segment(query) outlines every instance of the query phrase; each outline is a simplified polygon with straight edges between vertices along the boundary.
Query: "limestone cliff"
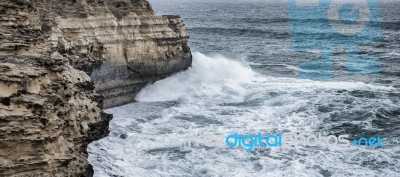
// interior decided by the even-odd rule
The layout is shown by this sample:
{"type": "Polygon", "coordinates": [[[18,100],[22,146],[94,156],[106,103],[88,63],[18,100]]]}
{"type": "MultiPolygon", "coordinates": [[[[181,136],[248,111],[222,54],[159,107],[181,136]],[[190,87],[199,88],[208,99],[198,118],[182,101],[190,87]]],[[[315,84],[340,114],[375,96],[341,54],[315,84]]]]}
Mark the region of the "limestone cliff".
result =
{"type": "Polygon", "coordinates": [[[135,95],[142,87],[148,83],[185,69],[191,65],[191,53],[187,44],[188,36],[179,16],[155,16],[150,4],[145,0],[16,0],[1,0],[0,5],[1,18],[0,22],[2,27],[0,32],[0,52],[11,54],[25,54],[30,55],[47,53],[57,51],[70,61],[75,68],[83,70],[91,76],[97,91],[105,97],[105,107],[112,107],[133,101],[135,95]]]}
{"type": "Polygon", "coordinates": [[[187,44],[188,36],[179,16],[155,16],[150,4],[145,0],[0,0],[0,176],[92,176],[92,170],[87,161],[86,144],[108,135],[108,126],[111,116],[102,112],[103,107],[111,107],[131,102],[139,90],[147,84],[187,68],[191,65],[191,54],[187,44]]]}
{"type": "Polygon", "coordinates": [[[89,78],[84,72],[73,69],[61,55],[53,55],[53,57],[27,57],[0,56],[0,86],[1,90],[0,95],[0,176],[77,176],[86,172],[90,173],[90,165],[88,167],[86,147],[92,141],[103,137],[108,134],[108,126],[111,116],[101,112],[101,97],[93,92],[94,87],[89,78]]]}

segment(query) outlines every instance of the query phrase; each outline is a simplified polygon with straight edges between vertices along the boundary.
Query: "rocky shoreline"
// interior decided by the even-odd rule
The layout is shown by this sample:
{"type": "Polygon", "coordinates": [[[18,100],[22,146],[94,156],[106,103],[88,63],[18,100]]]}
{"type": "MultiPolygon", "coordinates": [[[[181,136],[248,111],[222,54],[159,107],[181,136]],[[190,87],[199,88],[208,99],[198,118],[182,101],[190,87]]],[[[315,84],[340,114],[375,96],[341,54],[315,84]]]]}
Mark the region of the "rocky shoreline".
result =
{"type": "Polygon", "coordinates": [[[93,170],[87,160],[86,145],[108,135],[108,124],[112,117],[101,110],[132,102],[136,94],[147,84],[188,68],[191,64],[192,57],[187,42],[189,37],[183,24],[178,16],[156,16],[147,0],[2,0],[0,4],[0,149],[0,176],[93,176],[93,170]]]}

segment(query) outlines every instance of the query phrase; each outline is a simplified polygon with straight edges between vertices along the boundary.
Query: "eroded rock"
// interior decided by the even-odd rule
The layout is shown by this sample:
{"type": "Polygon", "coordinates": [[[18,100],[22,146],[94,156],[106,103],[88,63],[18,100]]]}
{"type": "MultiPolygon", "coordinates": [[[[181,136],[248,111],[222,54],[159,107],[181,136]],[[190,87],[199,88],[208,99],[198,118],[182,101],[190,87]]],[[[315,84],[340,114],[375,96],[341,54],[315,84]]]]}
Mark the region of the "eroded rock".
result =
{"type": "Polygon", "coordinates": [[[87,160],[86,146],[91,142],[108,135],[108,124],[112,116],[102,112],[103,107],[111,107],[131,102],[140,89],[147,84],[187,68],[191,65],[191,54],[187,43],[188,35],[179,16],[155,16],[150,4],[144,0],[3,0],[0,3],[0,176],[93,176],[93,170],[87,160]]]}
{"type": "Polygon", "coordinates": [[[0,71],[0,86],[1,90],[0,99],[0,176],[77,176],[84,173],[88,167],[86,147],[89,143],[108,135],[108,126],[111,116],[101,112],[102,107],[98,103],[98,95],[94,93],[93,87],[87,86],[91,79],[86,74],[71,67],[65,59],[54,62],[54,58],[44,58],[0,56],[1,66],[15,66],[9,69],[0,71]]]}

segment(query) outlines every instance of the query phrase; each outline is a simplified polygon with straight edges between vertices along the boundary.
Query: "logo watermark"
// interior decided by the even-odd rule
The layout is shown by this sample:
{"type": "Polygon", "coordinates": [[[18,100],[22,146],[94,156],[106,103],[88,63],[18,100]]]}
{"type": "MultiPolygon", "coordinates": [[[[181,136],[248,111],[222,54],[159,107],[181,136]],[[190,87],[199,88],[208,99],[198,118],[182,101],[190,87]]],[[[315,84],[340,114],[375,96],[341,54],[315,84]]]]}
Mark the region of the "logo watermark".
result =
{"type": "Polygon", "coordinates": [[[297,52],[311,52],[320,54],[320,60],[306,62],[300,65],[300,69],[298,74],[300,78],[311,79],[324,80],[332,78],[334,74],[333,69],[334,51],[340,49],[344,49],[346,58],[345,64],[346,66],[346,74],[373,74],[381,72],[380,63],[374,56],[362,55],[359,54],[359,47],[382,41],[382,33],[380,21],[379,0],[288,0],[288,7],[292,45],[292,49],[297,52]]]}
{"type": "Polygon", "coordinates": [[[325,147],[348,147],[352,146],[367,147],[384,147],[384,139],[380,137],[368,137],[370,138],[362,137],[349,141],[349,135],[338,135],[340,136],[333,135],[325,136],[320,133],[316,135],[303,135],[298,133],[292,134],[285,134],[281,133],[275,134],[270,134],[265,136],[259,133],[253,135],[249,134],[242,135],[238,133],[234,133],[226,137],[225,142],[228,147],[244,147],[248,153],[256,147],[287,148],[291,148],[299,146],[312,147],[318,146],[325,147]]]}

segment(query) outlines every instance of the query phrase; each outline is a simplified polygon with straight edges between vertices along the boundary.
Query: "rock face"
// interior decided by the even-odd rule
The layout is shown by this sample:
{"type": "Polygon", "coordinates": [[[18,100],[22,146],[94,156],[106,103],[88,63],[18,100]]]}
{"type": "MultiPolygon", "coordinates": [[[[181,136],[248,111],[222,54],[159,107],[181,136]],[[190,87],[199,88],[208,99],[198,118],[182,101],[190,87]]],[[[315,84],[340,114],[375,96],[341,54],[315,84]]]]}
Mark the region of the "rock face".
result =
{"type": "Polygon", "coordinates": [[[87,144],[108,135],[108,123],[112,116],[102,112],[103,107],[111,107],[131,102],[139,90],[147,84],[187,68],[191,65],[191,53],[187,44],[188,36],[179,16],[155,16],[147,0],[0,0],[0,176],[93,176],[93,171],[88,163],[86,148],[87,144]]]}
{"type": "Polygon", "coordinates": [[[155,16],[147,0],[18,0],[1,0],[0,5],[0,42],[0,53],[14,55],[34,55],[38,56],[56,51],[68,59],[74,68],[85,71],[92,79],[95,84],[96,91],[105,97],[104,104],[106,108],[124,104],[133,101],[135,96],[140,89],[150,82],[160,79],[187,68],[191,65],[191,53],[187,44],[188,36],[183,24],[178,16],[155,16]]]}
{"type": "Polygon", "coordinates": [[[94,94],[93,85],[86,73],[74,69],[62,58],[45,58],[0,56],[0,86],[1,90],[0,95],[0,176],[77,176],[84,173],[88,167],[86,147],[89,143],[103,137],[108,134],[108,123],[112,117],[101,111],[101,96],[94,94]]]}

